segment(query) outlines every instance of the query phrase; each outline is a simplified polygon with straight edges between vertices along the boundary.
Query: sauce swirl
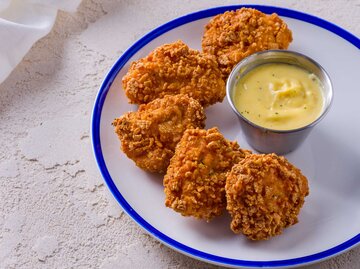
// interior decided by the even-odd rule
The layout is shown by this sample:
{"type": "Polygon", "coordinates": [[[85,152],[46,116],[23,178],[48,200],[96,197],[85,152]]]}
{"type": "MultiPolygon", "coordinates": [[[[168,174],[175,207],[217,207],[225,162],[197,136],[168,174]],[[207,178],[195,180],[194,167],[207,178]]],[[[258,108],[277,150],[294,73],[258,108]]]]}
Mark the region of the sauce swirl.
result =
{"type": "Polygon", "coordinates": [[[276,130],[287,130],[296,129],[307,125],[316,120],[322,112],[324,100],[322,92],[322,86],[320,81],[317,76],[302,68],[293,65],[282,63],[271,63],[261,65],[253,69],[240,79],[236,85],[233,98],[234,104],[238,111],[246,118],[250,121],[263,127],[276,130]]]}

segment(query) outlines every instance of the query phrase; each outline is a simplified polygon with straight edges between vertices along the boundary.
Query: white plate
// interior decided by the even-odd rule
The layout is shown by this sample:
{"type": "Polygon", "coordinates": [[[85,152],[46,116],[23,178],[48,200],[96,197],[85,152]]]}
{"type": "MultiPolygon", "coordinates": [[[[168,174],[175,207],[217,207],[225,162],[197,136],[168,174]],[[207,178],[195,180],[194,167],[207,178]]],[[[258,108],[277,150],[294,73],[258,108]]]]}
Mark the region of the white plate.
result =
{"type": "MultiPolygon", "coordinates": [[[[161,176],[155,176],[141,170],[119,150],[120,144],[111,124],[112,120],[130,110],[136,110],[136,106],[129,105],[121,86],[121,78],[127,71],[131,62],[145,56],[152,50],[158,46],[181,39],[192,48],[201,50],[201,42],[204,26],[212,16],[242,6],[229,6],[200,11],[174,20],[154,30],[139,40],[122,55],[112,68],[102,84],[94,106],[92,125],[92,141],[99,168],[108,186],[125,211],[142,227],[161,242],[183,253],[201,260],[221,265],[236,267],[291,267],[312,263],[325,259],[349,249],[360,242],[360,90],[359,86],[360,74],[360,40],[344,30],[328,22],[313,16],[286,9],[266,6],[252,6],[266,13],[276,12],[284,19],[293,32],[294,40],[289,49],[308,55],[320,63],[328,72],[332,80],[335,92],[333,105],[327,116],[314,130],[303,145],[296,151],[286,156],[289,160],[302,170],[309,180],[310,192],[299,217],[299,223],[285,230],[283,234],[263,242],[250,242],[243,237],[232,233],[229,228],[230,219],[227,214],[208,223],[190,218],[186,218],[164,206],[164,196],[161,176]]],[[[242,136],[237,118],[231,110],[226,100],[222,104],[217,104],[206,110],[207,117],[206,128],[218,126],[225,137],[231,140],[237,140],[242,147],[250,148],[242,136]]]]}

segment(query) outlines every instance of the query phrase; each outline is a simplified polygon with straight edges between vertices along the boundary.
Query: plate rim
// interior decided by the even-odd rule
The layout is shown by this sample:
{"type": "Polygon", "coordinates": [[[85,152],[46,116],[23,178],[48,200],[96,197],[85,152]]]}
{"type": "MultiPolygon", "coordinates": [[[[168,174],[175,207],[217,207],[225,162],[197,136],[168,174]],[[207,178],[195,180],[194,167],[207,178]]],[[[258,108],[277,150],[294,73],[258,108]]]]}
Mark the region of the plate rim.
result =
{"type": "Polygon", "coordinates": [[[93,152],[97,165],[103,178],[112,194],[127,214],[142,228],[148,233],[166,245],[182,253],[197,259],[207,262],[225,266],[238,267],[268,268],[291,267],[295,267],[307,264],[318,262],[340,254],[354,247],[360,243],[360,233],[348,240],[338,245],[323,251],[302,257],[280,260],[256,261],[227,258],[207,253],[188,246],[179,242],[164,234],[151,225],[137,213],[125,199],[117,188],[108,171],[101,148],[100,133],[100,126],[102,110],[107,94],[111,86],[117,75],[132,56],[151,41],[156,38],[169,31],[185,24],[202,19],[214,16],[229,10],[235,10],[244,7],[257,9],[267,14],[276,13],[280,16],[287,17],[310,23],[329,31],[341,37],[351,44],[360,49],[360,39],[346,30],[332,23],[313,15],[290,9],[281,7],[264,5],[227,5],[200,10],[174,19],[152,30],[139,39],[126,50],[110,69],[100,87],[94,103],[91,122],[91,137],[93,152]]]}

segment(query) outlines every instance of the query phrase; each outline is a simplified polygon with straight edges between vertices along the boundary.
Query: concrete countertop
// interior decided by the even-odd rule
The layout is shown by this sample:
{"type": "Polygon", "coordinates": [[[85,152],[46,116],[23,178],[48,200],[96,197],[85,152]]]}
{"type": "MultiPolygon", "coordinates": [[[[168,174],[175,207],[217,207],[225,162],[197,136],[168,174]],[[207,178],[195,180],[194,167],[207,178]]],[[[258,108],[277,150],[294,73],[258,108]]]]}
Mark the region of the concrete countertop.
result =
{"type": "MultiPolygon", "coordinates": [[[[36,43],[6,81],[0,85],[0,268],[215,268],[219,268],[182,255],[161,244],[147,234],[128,217],[114,200],[104,184],[93,159],[89,130],[92,106],[99,87],[105,75],[114,62],[133,42],[153,28],[179,16],[198,10],[221,5],[254,3],[286,7],[319,16],[344,28],[360,37],[360,0],[246,1],[227,1],[221,0],[203,1],[175,0],[168,1],[110,0],[84,0],[75,14],[59,12],[56,24],[50,34],[36,43]]],[[[360,246],[332,259],[306,268],[316,268],[351,269],[360,268],[360,246]]]]}

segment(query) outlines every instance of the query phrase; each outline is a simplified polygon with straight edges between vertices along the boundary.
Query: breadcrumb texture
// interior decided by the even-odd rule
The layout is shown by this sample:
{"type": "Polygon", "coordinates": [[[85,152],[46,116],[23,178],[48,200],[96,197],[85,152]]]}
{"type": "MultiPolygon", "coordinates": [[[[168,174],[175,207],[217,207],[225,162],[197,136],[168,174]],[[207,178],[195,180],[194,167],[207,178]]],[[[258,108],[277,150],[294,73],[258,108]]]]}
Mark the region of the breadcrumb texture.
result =
{"type": "Polygon", "coordinates": [[[122,79],[122,84],[130,103],[139,104],[147,103],[157,98],[161,98],[166,95],[187,94],[191,97],[199,101],[202,106],[208,106],[217,102],[221,102],[225,95],[225,83],[223,79],[215,57],[189,48],[186,44],[179,40],[173,43],[160,46],[153,51],[147,56],[132,63],[128,72],[122,79]]]}
{"type": "Polygon", "coordinates": [[[235,142],[230,142],[226,140],[216,127],[208,130],[202,130],[198,129],[186,130],[182,138],[176,148],[174,157],[172,158],[166,174],[164,178],[164,191],[166,195],[165,205],[171,208],[185,216],[191,216],[208,221],[214,217],[220,215],[226,207],[225,188],[226,173],[230,170],[233,165],[243,159],[250,152],[239,148],[239,145],[235,142]]]}
{"type": "Polygon", "coordinates": [[[174,153],[176,145],[180,140],[185,130],[189,128],[204,128],[206,117],[202,107],[196,100],[185,95],[180,94],[173,96],[166,96],[161,99],[157,99],[147,104],[141,105],[137,112],[128,112],[121,117],[114,120],[113,123],[116,132],[121,141],[121,147],[125,154],[136,163],[136,165],[145,170],[152,172],[165,173],[165,172],[174,153]]]}
{"type": "Polygon", "coordinates": [[[242,161],[235,165],[227,176],[226,185],[227,209],[232,216],[231,229],[236,233],[242,233],[252,240],[263,240],[282,233],[283,229],[297,223],[300,210],[304,203],[304,197],[309,194],[309,189],[307,179],[301,172],[301,171],[287,161],[284,157],[280,157],[275,154],[252,154],[245,157],[242,161]]]}
{"type": "Polygon", "coordinates": [[[216,56],[220,68],[225,79],[228,76],[235,65],[244,58],[256,52],[265,50],[276,49],[287,49],[292,39],[292,33],[284,21],[276,14],[267,15],[255,9],[247,8],[242,8],[235,11],[228,11],[222,14],[216,16],[206,25],[204,35],[202,41],[202,47],[204,52],[216,56]]]}

